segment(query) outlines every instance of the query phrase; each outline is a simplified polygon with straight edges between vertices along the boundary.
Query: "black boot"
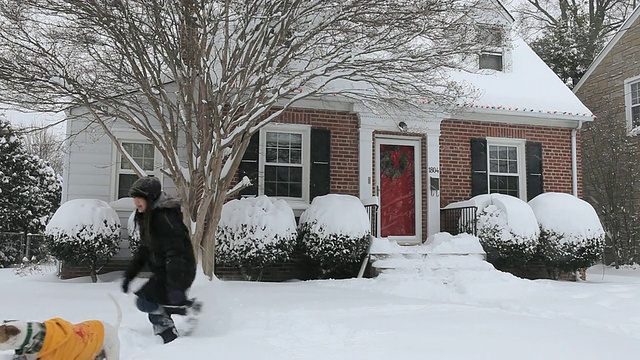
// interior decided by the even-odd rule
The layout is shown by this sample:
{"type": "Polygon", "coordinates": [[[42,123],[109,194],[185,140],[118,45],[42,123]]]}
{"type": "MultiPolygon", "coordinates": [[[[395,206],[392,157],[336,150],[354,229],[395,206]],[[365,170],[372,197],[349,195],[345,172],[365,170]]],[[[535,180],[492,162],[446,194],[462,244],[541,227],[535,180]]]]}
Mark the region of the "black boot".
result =
{"type": "Polygon", "coordinates": [[[172,327],[165,330],[161,333],[159,334],[163,340],[164,344],[170,343],[171,342],[175,340],[178,336],[178,335],[177,331],[175,327],[172,327]]]}

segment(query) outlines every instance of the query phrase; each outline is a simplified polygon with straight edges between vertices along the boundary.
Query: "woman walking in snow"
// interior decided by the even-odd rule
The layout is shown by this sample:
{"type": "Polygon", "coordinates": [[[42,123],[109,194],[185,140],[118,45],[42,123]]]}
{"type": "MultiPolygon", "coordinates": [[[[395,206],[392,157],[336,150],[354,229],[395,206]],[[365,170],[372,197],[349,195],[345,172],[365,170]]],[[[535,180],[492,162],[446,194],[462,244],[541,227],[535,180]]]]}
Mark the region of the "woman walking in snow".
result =
{"type": "Polygon", "coordinates": [[[201,304],[187,298],[186,293],[194,281],[196,270],[196,261],[188,230],[184,223],[179,201],[166,195],[162,190],[161,182],[156,178],[147,176],[139,179],[131,186],[130,193],[136,207],[135,223],[140,233],[140,245],[123,276],[122,289],[127,294],[131,282],[146,265],[152,274],[149,280],[135,293],[138,297],[136,301],[137,308],[141,311],[147,313],[155,334],[161,336],[165,344],[177,339],[178,334],[171,316],[173,314],[186,315],[190,312],[199,312],[201,304]]]}

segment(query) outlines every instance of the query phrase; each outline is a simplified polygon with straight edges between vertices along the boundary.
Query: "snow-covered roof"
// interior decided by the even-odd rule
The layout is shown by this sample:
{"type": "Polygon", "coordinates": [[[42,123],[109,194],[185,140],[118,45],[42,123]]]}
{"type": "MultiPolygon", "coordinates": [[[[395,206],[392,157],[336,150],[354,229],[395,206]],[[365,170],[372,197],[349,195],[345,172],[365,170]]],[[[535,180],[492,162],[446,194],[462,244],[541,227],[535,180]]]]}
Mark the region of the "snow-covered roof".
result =
{"type": "Polygon", "coordinates": [[[457,81],[471,86],[479,92],[479,96],[474,98],[461,99],[470,112],[494,112],[498,111],[516,114],[539,115],[567,118],[592,119],[594,115],[557,76],[529,46],[524,40],[516,36],[512,42],[510,68],[503,72],[491,70],[481,70],[477,72],[453,72],[451,76],[457,81]]]}
{"type": "Polygon", "coordinates": [[[586,81],[587,78],[593,73],[600,63],[618,42],[627,31],[632,25],[640,16],[640,5],[638,5],[632,13],[619,28],[617,32],[614,36],[599,53],[589,67],[583,76],[576,85],[572,91],[577,92],[586,81]]]}

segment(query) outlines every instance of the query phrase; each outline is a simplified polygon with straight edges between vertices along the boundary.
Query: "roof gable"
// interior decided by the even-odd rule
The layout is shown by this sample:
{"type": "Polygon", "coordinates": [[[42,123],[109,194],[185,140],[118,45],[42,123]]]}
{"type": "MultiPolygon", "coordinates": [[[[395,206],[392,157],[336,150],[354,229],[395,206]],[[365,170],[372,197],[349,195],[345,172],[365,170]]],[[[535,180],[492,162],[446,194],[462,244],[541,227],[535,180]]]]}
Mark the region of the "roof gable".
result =
{"type": "Polygon", "coordinates": [[[603,60],[616,45],[624,35],[631,27],[640,17],[640,6],[637,6],[633,12],[625,21],[614,36],[600,52],[596,57],[587,70],[584,75],[576,85],[573,90],[575,94],[593,73],[598,67],[603,60]]]}
{"type": "Polygon", "coordinates": [[[509,112],[523,116],[530,116],[549,115],[560,118],[573,118],[578,120],[592,119],[592,113],[540,58],[528,45],[523,39],[516,36],[511,40],[509,53],[510,61],[509,69],[504,71],[483,70],[474,72],[453,71],[451,77],[462,84],[466,84],[477,90],[477,96],[461,100],[469,107],[494,111],[509,112]]]}

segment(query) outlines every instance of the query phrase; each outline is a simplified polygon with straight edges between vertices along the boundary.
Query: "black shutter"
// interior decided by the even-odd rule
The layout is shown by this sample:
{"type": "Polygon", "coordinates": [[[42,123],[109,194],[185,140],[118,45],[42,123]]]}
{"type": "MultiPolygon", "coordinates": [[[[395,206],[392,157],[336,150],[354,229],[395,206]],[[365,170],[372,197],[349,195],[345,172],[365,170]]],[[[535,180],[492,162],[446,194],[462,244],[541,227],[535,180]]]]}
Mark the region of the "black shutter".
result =
{"type": "Polygon", "coordinates": [[[476,139],[471,139],[471,154],[472,186],[472,197],[478,195],[488,193],[487,155],[487,143],[486,139],[474,138],[476,139]]]}
{"type": "Polygon", "coordinates": [[[259,158],[259,131],[252,136],[239,166],[239,176],[241,180],[245,175],[251,180],[252,186],[247,187],[240,191],[240,195],[250,196],[251,195],[258,196],[258,186],[259,158]]]}
{"type": "Polygon", "coordinates": [[[526,144],[526,151],[527,195],[528,200],[532,199],[543,192],[543,175],[542,152],[542,143],[528,142],[526,144]]]}
{"type": "Polygon", "coordinates": [[[311,160],[310,179],[310,201],[317,196],[325,195],[330,192],[330,157],[331,149],[330,145],[331,139],[331,135],[330,130],[322,129],[315,129],[311,128],[311,143],[310,156],[311,160]]]}

